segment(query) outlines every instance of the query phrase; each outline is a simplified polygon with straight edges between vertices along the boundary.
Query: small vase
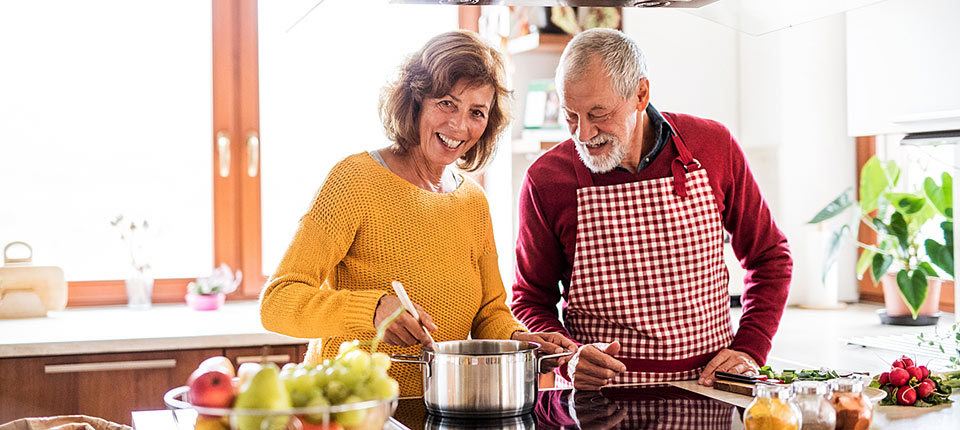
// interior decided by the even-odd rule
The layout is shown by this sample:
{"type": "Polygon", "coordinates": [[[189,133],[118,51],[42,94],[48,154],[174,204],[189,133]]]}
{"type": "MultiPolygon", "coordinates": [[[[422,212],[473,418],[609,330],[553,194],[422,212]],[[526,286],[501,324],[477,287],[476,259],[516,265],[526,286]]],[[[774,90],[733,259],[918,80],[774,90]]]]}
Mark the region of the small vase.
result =
{"type": "Polygon", "coordinates": [[[225,294],[221,293],[213,295],[202,295],[189,293],[184,296],[189,307],[195,310],[202,311],[217,310],[225,303],[225,294]]]}
{"type": "Polygon", "coordinates": [[[149,269],[137,270],[136,268],[125,281],[126,292],[128,301],[127,306],[132,309],[142,310],[151,308],[152,303],[152,293],[154,284],[154,280],[149,269]]]}

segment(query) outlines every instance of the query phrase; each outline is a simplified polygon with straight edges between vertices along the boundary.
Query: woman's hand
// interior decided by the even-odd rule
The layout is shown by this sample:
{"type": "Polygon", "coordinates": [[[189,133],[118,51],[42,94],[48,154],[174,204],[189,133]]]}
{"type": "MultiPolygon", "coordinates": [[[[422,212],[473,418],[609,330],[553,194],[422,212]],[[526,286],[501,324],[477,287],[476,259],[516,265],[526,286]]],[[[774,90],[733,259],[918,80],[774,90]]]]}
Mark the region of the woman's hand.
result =
{"type": "MultiPolygon", "coordinates": [[[[530,333],[517,331],[511,337],[512,340],[537,342],[541,345],[541,350],[544,355],[561,353],[566,351],[571,352],[577,351],[577,345],[566,337],[559,333],[543,332],[530,333]]],[[[559,366],[565,364],[569,357],[560,357],[542,361],[540,372],[547,373],[559,366]]]]}
{"type": "MultiPolygon", "coordinates": [[[[409,312],[404,312],[387,328],[383,341],[387,344],[406,347],[422,344],[428,347],[431,343],[431,339],[424,329],[435,332],[439,329],[434,323],[431,316],[421,307],[414,303],[415,308],[419,314],[420,320],[416,320],[409,312]]],[[[402,307],[400,300],[396,296],[384,295],[380,300],[375,311],[374,323],[375,327],[379,327],[381,323],[394,313],[397,309],[402,307]]]]}

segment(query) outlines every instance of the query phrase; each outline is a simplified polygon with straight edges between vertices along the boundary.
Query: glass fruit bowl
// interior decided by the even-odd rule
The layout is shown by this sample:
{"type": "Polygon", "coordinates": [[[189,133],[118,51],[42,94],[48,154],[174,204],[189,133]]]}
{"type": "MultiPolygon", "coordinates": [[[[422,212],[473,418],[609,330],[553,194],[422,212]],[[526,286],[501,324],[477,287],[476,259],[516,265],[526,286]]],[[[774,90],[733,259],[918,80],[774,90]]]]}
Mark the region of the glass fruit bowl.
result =
{"type": "Polygon", "coordinates": [[[180,386],[167,391],[164,396],[164,402],[170,410],[191,409],[197,411],[197,420],[195,426],[197,430],[363,430],[381,430],[396,408],[398,399],[394,397],[387,399],[366,401],[336,405],[322,405],[273,410],[254,409],[217,408],[194,406],[185,400],[189,386],[180,386]]]}

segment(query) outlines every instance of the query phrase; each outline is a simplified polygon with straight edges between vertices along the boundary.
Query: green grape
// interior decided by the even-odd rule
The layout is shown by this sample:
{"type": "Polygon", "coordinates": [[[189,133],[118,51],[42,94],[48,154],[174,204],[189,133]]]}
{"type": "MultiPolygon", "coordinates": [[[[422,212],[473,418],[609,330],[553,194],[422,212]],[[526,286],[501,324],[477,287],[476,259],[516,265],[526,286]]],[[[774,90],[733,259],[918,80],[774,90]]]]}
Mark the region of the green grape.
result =
{"type": "Polygon", "coordinates": [[[301,407],[306,406],[317,397],[323,397],[322,391],[317,387],[312,387],[305,391],[297,390],[290,391],[290,395],[292,406],[297,407],[301,407]]]}
{"type": "MultiPolygon", "coordinates": [[[[367,413],[367,409],[360,409],[362,410],[357,410],[335,413],[334,416],[334,420],[346,428],[359,426],[364,423],[367,413]]],[[[355,403],[363,400],[356,396],[351,396],[345,399],[344,403],[355,403]]]]}
{"type": "Polygon", "coordinates": [[[359,340],[355,340],[351,341],[346,341],[341,343],[337,357],[339,359],[340,357],[353,350],[359,349],[359,344],[360,344],[359,340]]]}
{"type": "Polygon", "coordinates": [[[376,368],[386,370],[390,368],[391,362],[390,358],[387,354],[378,352],[371,355],[373,363],[376,368]]]}
{"type": "Polygon", "coordinates": [[[367,387],[374,399],[378,399],[378,400],[391,398],[399,394],[399,383],[385,374],[375,373],[374,374],[367,383],[367,387]]]}
{"type": "Polygon", "coordinates": [[[325,387],[323,391],[325,397],[333,404],[340,404],[349,394],[349,389],[341,382],[337,380],[330,380],[325,387]]]}
{"type": "MultiPolygon", "coordinates": [[[[330,401],[322,395],[318,394],[309,401],[305,406],[310,407],[314,407],[323,406],[325,407],[330,406],[330,401]]],[[[305,414],[305,418],[310,422],[315,424],[319,424],[323,422],[326,413],[305,414]]]]}
{"type": "Polygon", "coordinates": [[[347,353],[338,361],[346,370],[350,375],[351,378],[356,379],[356,383],[351,386],[355,387],[368,378],[371,372],[373,363],[371,355],[362,350],[356,349],[347,353]]]}
{"type": "Polygon", "coordinates": [[[352,372],[339,360],[324,371],[329,380],[328,385],[334,381],[340,382],[347,390],[352,389],[361,383],[366,377],[366,375],[358,372],[352,372]]]}

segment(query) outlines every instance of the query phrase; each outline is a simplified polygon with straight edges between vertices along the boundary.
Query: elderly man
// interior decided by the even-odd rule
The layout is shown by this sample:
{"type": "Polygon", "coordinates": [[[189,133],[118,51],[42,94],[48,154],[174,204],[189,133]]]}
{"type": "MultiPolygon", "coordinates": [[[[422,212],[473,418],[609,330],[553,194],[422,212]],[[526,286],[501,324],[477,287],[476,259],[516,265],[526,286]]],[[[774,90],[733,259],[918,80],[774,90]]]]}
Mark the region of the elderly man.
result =
{"type": "Polygon", "coordinates": [[[715,371],[751,374],[766,359],[786,301],[793,266],[785,237],[775,224],[738,144],[723,124],[689,115],[659,112],[651,103],[644,57],[634,40],[616,30],[592,29],[577,35],[566,47],[557,70],[556,85],[572,139],[556,146],[530,165],[520,190],[516,277],[512,310],[532,331],[561,332],[579,345],[578,351],[559,372],[579,389],[597,389],[609,383],[655,382],[698,378],[702,385],[712,385],[715,371]],[[724,233],[729,233],[733,250],[746,270],[743,309],[738,331],[733,333],[729,312],[728,273],[723,259],[724,233]],[[561,323],[556,307],[562,297],[565,301],[561,323]]]}

